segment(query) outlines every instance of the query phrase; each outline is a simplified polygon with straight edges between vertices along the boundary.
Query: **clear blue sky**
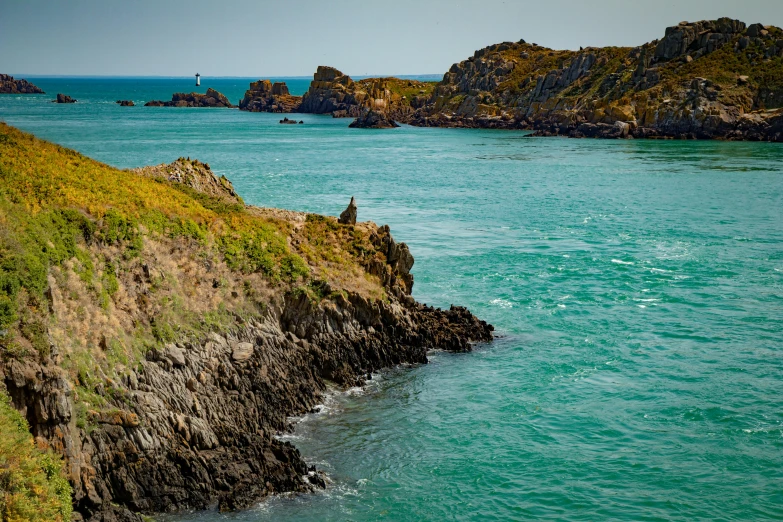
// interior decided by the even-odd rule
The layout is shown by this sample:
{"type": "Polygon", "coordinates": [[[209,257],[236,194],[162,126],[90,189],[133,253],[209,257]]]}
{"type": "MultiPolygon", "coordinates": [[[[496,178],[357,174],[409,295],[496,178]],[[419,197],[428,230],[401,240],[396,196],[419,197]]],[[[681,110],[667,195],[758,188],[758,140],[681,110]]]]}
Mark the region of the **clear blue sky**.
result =
{"type": "Polygon", "coordinates": [[[680,22],[728,16],[746,21],[783,26],[783,0],[535,0],[279,0],[274,2],[241,0],[0,0],[0,72],[22,75],[141,75],[186,76],[198,72],[206,76],[308,76],[321,64],[331,65],[353,75],[444,73],[454,62],[467,58],[474,50],[496,42],[524,39],[553,48],[573,49],[581,46],[636,45],[661,37],[666,27],[680,22]]]}

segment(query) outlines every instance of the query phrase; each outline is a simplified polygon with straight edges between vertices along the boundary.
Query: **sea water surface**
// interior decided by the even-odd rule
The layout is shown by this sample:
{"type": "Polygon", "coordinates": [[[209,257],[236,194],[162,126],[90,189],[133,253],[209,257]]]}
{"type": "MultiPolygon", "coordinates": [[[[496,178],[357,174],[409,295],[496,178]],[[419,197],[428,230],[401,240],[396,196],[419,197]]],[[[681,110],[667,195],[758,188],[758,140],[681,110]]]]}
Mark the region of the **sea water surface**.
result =
{"type": "MultiPolygon", "coordinates": [[[[192,513],[172,519],[185,521],[386,520],[758,520],[783,518],[783,147],[775,144],[665,141],[606,141],[526,138],[522,132],[411,128],[374,131],[348,129],[349,120],[302,114],[303,125],[278,125],[279,116],[218,109],[118,107],[115,99],[170,99],[171,92],[192,90],[192,79],[34,79],[49,95],[0,97],[0,120],[122,168],[168,162],[185,155],[208,162],[217,173],[227,175],[248,203],[337,215],[355,195],[361,219],[390,225],[396,240],[408,242],[416,259],[414,295],[420,301],[439,306],[464,305],[496,326],[499,339],[468,354],[432,353],[428,365],[382,372],[367,388],[331,396],[320,414],[306,416],[288,438],[333,481],[325,492],[273,498],[248,511],[230,514],[192,513]],[[47,102],[59,91],[79,99],[76,105],[58,105],[47,102]]],[[[204,79],[200,92],[211,86],[238,100],[250,79],[204,79]]],[[[295,94],[306,90],[307,80],[288,80],[295,94]]]]}

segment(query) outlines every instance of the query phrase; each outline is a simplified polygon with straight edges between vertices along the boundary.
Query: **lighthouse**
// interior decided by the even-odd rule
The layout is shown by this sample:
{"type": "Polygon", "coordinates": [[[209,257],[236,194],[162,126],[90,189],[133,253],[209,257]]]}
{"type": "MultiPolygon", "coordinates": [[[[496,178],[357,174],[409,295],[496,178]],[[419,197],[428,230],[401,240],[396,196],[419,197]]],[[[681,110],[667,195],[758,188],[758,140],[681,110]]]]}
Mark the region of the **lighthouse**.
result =
{"type": "Polygon", "coordinates": [[[198,73],[197,72],[195,76],[196,78],[196,86],[200,86],[200,76],[202,76],[198,73]]]}

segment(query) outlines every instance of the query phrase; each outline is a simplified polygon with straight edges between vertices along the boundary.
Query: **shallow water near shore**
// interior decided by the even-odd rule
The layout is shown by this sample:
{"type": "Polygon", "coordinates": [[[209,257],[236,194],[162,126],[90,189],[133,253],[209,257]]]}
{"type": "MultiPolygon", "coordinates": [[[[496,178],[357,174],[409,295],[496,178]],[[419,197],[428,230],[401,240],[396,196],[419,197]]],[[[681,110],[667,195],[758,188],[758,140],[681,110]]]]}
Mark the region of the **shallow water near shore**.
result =
{"type": "MultiPolygon", "coordinates": [[[[467,354],[432,353],[429,365],[385,371],[364,390],[333,396],[324,412],[304,418],[290,438],[310,462],[327,472],[333,483],[322,493],[269,499],[253,509],[236,514],[193,513],[165,520],[235,520],[244,522],[294,520],[516,520],[536,518],[566,520],[754,520],[783,518],[783,146],[760,143],[527,139],[522,132],[410,128],[370,131],[346,128],[350,120],[301,114],[304,125],[278,125],[279,115],[245,113],[236,110],[118,107],[113,102],[135,88],[141,101],[192,90],[189,79],[33,79],[49,95],[0,96],[0,120],[121,168],[172,161],[182,155],[208,162],[216,173],[228,176],[247,203],[337,215],[355,195],[360,219],[389,224],[396,239],[408,243],[416,259],[414,297],[434,306],[464,305],[496,326],[500,338],[467,354]],[[72,106],[48,103],[60,91],[81,100],[72,106]]],[[[250,79],[203,80],[201,92],[212,86],[236,102],[250,79]]]]}

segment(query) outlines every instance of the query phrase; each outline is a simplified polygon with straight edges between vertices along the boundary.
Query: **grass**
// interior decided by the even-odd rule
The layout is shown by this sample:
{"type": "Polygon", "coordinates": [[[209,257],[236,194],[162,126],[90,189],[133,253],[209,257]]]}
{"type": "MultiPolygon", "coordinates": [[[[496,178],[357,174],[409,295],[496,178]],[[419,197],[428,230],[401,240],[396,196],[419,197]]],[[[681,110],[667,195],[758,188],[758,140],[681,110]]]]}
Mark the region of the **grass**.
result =
{"type": "Polygon", "coordinates": [[[14,522],[48,520],[63,522],[69,522],[72,510],[71,499],[71,489],[65,474],[62,459],[50,450],[38,448],[35,444],[25,420],[11,405],[6,393],[0,392],[0,520],[14,522]]]}

